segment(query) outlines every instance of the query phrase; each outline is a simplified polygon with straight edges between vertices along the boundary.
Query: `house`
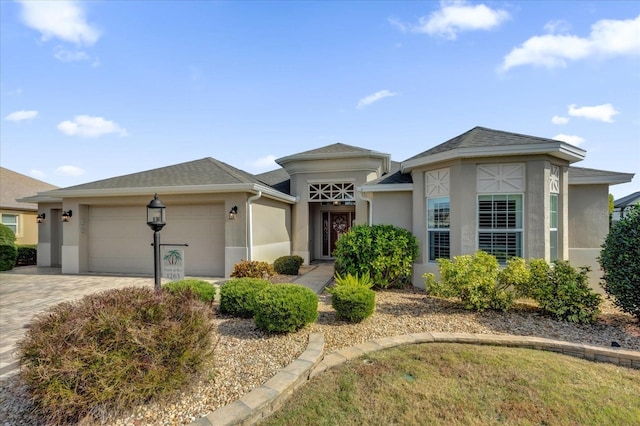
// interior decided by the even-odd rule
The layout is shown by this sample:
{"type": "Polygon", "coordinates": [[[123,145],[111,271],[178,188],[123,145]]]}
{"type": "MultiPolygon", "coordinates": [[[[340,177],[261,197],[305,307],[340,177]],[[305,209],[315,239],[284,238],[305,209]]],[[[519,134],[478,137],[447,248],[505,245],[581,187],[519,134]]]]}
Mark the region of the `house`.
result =
{"type": "Polygon", "coordinates": [[[1,223],[13,230],[16,236],[16,244],[23,245],[34,245],[38,243],[37,205],[35,202],[21,202],[17,200],[34,194],[38,192],[56,189],[56,186],[32,178],[2,167],[0,167],[0,209],[1,223]]]}
{"type": "MultiPolygon", "coordinates": [[[[187,276],[229,276],[237,262],[248,259],[271,262],[281,255],[299,255],[306,261],[330,259],[337,239],[354,224],[390,224],[408,229],[419,239],[420,255],[414,265],[414,286],[424,286],[422,274],[439,270],[435,259],[486,250],[503,261],[509,256],[570,260],[574,265],[587,265],[597,271],[597,256],[608,229],[608,186],[631,181],[633,174],[573,167],[587,155],[583,149],[555,140],[478,127],[401,162],[392,161],[389,154],[338,143],[276,159],[279,169],[255,176],[212,158],[208,158],[41,193],[26,200],[38,203],[38,210],[52,220],[42,224],[39,242],[39,266],[61,265],[63,273],[153,273],[152,234],[146,224],[145,206],[156,193],[166,206],[166,224],[162,232],[162,244],[188,244],[184,251],[187,276]],[[68,212],[71,218],[59,228],[61,213],[68,212]]],[[[596,273],[591,277],[595,285],[600,275],[596,273]]]]}
{"type": "Polygon", "coordinates": [[[613,224],[618,221],[625,216],[625,215],[633,206],[640,205],[640,191],[638,191],[633,193],[614,201],[614,207],[611,216],[611,220],[613,224]]]}

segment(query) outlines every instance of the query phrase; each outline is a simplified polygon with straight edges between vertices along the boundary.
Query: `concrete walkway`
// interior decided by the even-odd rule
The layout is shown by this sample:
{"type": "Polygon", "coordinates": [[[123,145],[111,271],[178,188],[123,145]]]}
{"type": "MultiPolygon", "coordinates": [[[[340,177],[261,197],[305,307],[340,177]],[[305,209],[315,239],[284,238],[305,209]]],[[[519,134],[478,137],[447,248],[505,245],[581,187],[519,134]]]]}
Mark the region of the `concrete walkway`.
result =
{"type": "MultiPolygon", "coordinates": [[[[0,274],[0,379],[16,373],[18,364],[15,354],[15,345],[24,335],[25,327],[35,315],[61,302],[75,300],[89,294],[106,290],[137,286],[154,286],[154,281],[152,276],[92,275],[62,275],[59,268],[20,267],[0,274]]],[[[332,281],[334,271],[332,262],[323,262],[304,267],[303,274],[294,282],[307,287],[319,294],[325,286],[332,281]]],[[[211,282],[222,282],[225,278],[215,277],[198,277],[211,282]]]]}

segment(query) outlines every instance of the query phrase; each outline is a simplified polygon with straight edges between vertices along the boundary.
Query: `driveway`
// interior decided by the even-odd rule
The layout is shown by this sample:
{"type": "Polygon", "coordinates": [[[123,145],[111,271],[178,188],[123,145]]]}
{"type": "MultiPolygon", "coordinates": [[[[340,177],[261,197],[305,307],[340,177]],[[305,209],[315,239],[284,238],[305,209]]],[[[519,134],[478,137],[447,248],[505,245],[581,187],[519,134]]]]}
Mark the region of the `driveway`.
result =
{"type": "MultiPolygon", "coordinates": [[[[152,276],[143,277],[87,275],[62,275],[59,268],[20,267],[10,271],[0,273],[0,379],[8,376],[17,372],[18,365],[15,356],[15,343],[23,337],[25,330],[25,325],[29,323],[34,315],[48,308],[61,302],[75,300],[92,293],[112,289],[136,286],[147,286],[153,289],[154,281],[152,276]]],[[[202,278],[211,281],[221,280],[221,278],[202,278]]]]}

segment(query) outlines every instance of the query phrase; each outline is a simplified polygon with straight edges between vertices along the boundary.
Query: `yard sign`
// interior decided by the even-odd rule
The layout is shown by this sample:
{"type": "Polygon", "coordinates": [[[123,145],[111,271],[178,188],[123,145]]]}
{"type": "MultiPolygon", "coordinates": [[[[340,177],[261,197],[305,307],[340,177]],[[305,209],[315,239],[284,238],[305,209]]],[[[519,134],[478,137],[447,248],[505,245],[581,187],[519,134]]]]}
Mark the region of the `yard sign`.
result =
{"type": "Polygon", "coordinates": [[[178,281],[184,279],[185,274],[184,271],[185,259],[184,246],[162,245],[162,251],[161,256],[162,260],[161,264],[162,270],[162,277],[171,281],[178,281]]]}

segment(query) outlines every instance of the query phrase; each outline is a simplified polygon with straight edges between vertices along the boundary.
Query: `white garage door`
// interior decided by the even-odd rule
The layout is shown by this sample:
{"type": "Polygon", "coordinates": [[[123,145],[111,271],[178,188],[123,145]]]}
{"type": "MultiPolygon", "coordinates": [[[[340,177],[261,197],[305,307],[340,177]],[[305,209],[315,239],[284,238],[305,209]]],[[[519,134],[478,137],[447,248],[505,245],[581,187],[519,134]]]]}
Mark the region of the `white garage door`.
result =
{"type": "MultiPolygon", "coordinates": [[[[145,206],[127,207],[113,207],[91,206],[89,210],[88,239],[88,267],[91,272],[132,273],[153,274],[153,232],[146,224],[146,210],[145,206]]],[[[166,210],[166,225],[160,233],[161,244],[189,244],[185,249],[185,274],[191,276],[208,276],[219,277],[224,276],[224,209],[222,204],[209,204],[205,205],[190,205],[168,206],[166,210]]]]}

